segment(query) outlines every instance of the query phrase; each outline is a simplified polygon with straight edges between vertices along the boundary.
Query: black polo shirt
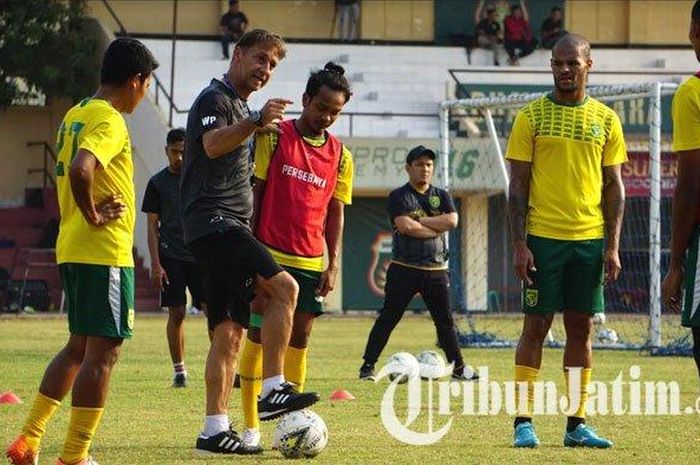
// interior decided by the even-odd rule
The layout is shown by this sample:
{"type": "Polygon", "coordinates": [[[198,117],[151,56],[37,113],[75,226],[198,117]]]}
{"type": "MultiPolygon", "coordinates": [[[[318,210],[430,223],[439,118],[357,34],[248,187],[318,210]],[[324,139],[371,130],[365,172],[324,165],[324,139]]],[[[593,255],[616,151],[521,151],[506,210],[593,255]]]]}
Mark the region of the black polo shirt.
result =
{"type": "Polygon", "coordinates": [[[208,87],[201,92],[190,109],[186,131],[186,143],[181,176],[180,203],[185,242],[188,243],[214,232],[229,229],[236,226],[249,228],[253,201],[251,181],[252,167],[249,146],[250,138],[230,152],[214,159],[208,159],[203,147],[202,136],[208,131],[228,126],[249,117],[249,109],[245,100],[239,97],[233,89],[221,81],[213,79],[208,87]]]}
{"type": "Polygon", "coordinates": [[[419,193],[408,183],[403,186],[390,192],[387,210],[392,224],[393,233],[392,260],[398,263],[420,268],[433,269],[446,269],[448,254],[446,240],[446,233],[440,234],[437,238],[427,239],[414,238],[400,233],[393,220],[399,216],[407,216],[415,220],[426,216],[430,217],[455,212],[454,202],[448,193],[444,190],[431,185],[425,193],[419,193]]]}
{"type": "Polygon", "coordinates": [[[160,255],[173,259],[190,262],[195,261],[184,241],[182,227],[178,205],[180,178],[180,174],[173,173],[166,167],[150,179],[145,192],[142,207],[142,212],[159,214],[159,224],[158,230],[160,255]]]}

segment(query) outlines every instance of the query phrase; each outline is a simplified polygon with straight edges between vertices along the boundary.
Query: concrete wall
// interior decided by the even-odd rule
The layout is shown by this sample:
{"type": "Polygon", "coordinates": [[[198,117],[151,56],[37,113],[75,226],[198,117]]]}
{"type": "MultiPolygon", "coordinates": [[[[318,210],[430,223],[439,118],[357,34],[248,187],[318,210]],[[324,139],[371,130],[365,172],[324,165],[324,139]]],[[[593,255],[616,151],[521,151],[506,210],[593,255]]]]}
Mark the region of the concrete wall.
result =
{"type": "MultiPolygon", "coordinates": [[[[565,0],[564,5],[567,30],[585,35],[595,44],[629,44],[682,45],[687,43],[687,27],[693,0],[565,0]]],[[[360,35],[362,39],[409,41],[446,41],[450,33],[473,31],[473,10],[477,0],[440,0],[439,4],[432,0],[362,0],[361,5],[360,35]]],[[[288,38],[329,39],[333,31],[334,0],[241,0],[241,10],[245,12],[251,22],[251,26],[271,29],[288,38]]],[[[110,0],[109,3],[128,31],[134,34],[152,33],[169,34],[172,30],[172,1],[158,0],[110,0]]],[[[227,8],[227,0],[178,0],[178,33],[185,34],[214,35],[219,34],[219,18],[227,8]]],[[[530,0],[528,4],[533,13],[532,26],[538,36],[542,18],[541,12],[558,3],[554,0],[530,0]]],[[[114,32],[118,28],[100,0],[88,0],[90,12],[101,20],[114,32]]]]}
{"type": "MultiPolygon", "coordinates": [[[[328,39],[332,37],[334,26],[335,8],[333,0],[240,0],[241,9],[249,19],[251,28],[259,27],[272,30],[287,38],[328,39]]],[[[360,35],[362,39],[432,41],[434,36],[434,2],[430,0],[363,0],[361,7],[360,35]]],[[[172,30],[173,2],[160,0],[110,0],[109,4],[129,32],[136,35],[147,33],[170,34],[172,30]]],[[[217,35],[220,30],[219,24],[220,16],[228,9],[226,0],[178,0],[178,34],[217,35]]],[[[100,0],[88,0],[90,14],[98,18],[112,30],[117,32],[118,26],[100,0]]]]}
{"type": "Polygon", "coordinates": [[[565,7],[566,28],[571,32],[583,34],[593,43],[605,44],[658,45],[684,45],[688,43],[688,28],[693,0],[665,0],[661,1],[645,0],[567,0],[565,7]]]}
{"type": "MultiPolygon", "coordinates": [[[[55,143],[56,132],[64,114],[70,105],[66,102],[56,102],[46,107],[30,106],[14,106],[0,111],[0,159],[2,166],[0,173],[0,206],[6,205],[10,206],[23,205],[25,188],[30,187],[42,187],[42,174],[29,174],[27,170],[43,167],[43,149],[39,147],[27,147],[27,142],[40,141],[47,141],[52,147],[55,143]]],[[[49,162],[50,173],[54,171],[53,162],[49,162]]]]}
{"type": "MultiPolygon", "coordinates": [[[[109,0],[109,4],[121,22],[131,34],[146,33],[155,33],[168,34],[172,31],[173,1],[153,0],[109,0]]],[[[220,18],[224,10],[224,2],[217,0],[178,0],[178,31],[182,34],[218,34],[220,18]]],[[[95,16],[108,28],[112,31],[118,31],[118,27],[101,0],[88,0],[89,14],[95,16]]],[[[241,2],[242,6],[247,2],[241,2]]]]}

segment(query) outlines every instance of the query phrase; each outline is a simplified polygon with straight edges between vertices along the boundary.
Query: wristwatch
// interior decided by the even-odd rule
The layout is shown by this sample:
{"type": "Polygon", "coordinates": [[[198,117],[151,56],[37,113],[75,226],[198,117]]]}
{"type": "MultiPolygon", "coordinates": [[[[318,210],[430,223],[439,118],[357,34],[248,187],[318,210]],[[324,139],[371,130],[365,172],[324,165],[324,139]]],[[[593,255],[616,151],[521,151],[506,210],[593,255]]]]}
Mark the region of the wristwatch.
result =
{"type": "Polygon", "coordinates": [[[249,114],[248,119],[250,122],[259,127],[263,126],[261,113],[258,111],[251,111],[249,114]]]}

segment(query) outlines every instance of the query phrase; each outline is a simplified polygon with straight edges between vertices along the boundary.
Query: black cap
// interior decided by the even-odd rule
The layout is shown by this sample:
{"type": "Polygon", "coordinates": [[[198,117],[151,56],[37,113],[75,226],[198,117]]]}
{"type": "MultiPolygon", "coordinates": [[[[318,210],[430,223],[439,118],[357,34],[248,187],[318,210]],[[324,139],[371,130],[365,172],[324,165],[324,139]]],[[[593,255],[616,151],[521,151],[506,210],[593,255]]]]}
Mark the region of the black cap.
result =
{"type": "Polygon", "coordinates": [[[422,156],[427,156],[432,160],[436,160],[436,155],[434,151],[422,145],[419,145],[410,150],[407,155],[406,159],[406,163],[410,164],[414,161],[422,156]]]}

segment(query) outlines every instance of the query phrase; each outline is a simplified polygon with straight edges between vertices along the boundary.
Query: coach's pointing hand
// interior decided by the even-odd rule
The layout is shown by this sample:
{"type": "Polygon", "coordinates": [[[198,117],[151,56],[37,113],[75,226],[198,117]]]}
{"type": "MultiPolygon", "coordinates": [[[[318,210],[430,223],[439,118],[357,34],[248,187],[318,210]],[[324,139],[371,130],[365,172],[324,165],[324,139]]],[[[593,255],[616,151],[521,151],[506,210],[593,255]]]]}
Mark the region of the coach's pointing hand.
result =
{"type": "Polygon", "coordinates": [[[284,117],[285,110],[286,106],[292,104],[293,101],[285,99],[269,99],[261,110],[262,125],[264,126],[281,121],[284,117]]]}

